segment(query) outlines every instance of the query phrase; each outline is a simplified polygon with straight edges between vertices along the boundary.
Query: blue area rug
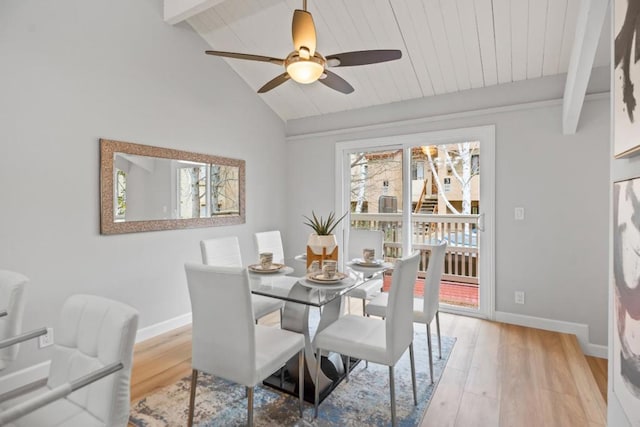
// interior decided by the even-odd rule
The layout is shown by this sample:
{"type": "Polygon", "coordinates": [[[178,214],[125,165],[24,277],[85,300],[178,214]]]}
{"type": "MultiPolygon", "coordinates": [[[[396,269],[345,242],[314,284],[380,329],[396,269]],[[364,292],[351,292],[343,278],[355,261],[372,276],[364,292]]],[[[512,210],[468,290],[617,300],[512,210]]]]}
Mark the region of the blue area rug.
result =
{"type": "MultiPolygon", "coordinates": [[[[304,402],[304,419],[299,418],[297,398],[263,386],[256,387],[254,397],[254,425],[260,427],[265,426],[390,426],[390,404],[388,366],[370,364],[367,368],[362,361],[352,370],[349,382],[344,381],[319,405],[319,419],[313,419],[313,405],[304,402]]],[[[418,406],[413,405],[409,357],[408,350],[397,363],[395,371],[396,399],[396,412],[399,426],[417,426],[421,421],[455,342],[455,338],[442,337],[442,359],[438,358],[437,336],[432,335],[435,384],[430,384],[425,326],[416,324],[414,338],[418,400],[418,406]]],[[[198,380],[194,421],[194,425],[207,427],[214,426],[246,426],[247,405],[244,387],[201,373],[198,380]]],[[[175,384],[166,387],[132,405],[129,424],[139,427],[185,426],[187,422],[190,376],[182,379],[175,384]]]]}

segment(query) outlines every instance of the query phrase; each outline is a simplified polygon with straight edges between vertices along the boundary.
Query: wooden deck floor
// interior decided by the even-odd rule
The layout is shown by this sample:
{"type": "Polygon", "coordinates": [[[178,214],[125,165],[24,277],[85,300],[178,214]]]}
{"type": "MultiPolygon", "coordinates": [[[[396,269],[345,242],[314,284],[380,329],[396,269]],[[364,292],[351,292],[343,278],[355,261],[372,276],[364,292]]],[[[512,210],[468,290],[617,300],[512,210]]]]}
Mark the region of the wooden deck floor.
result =
{"type": "MultiPolygon", "coordinates": [[[[606,426],[606,360],[583,357],[574,336],[509,325],[442,313],[441,317],[442,335],[457,337],[457,341],[421,426],[465,426],[564,426],[606,426]]],[[[138,344],[135,348],[131,396],[132,401],[136,401],[155,390],[190,374],[191,330],[190,325],[138,344]]],[[[263,324],[277,324],[279,318],[275,315],[264,319],[263,324]]],[[[360,301],[356,299],[351,308],[353,314],[361,312],[360,301]]]]}
{"type": "MultiPolygon", "coordinates": [[[[448,280],[442,280],[441,282],[439,295],[441,303],[449,304],[455,306],[474,308],[479,308],[479,288],[477,284],[476,285],[448,280]]],[[[414,286],[414,296],[422,296],[424,293],[424,279],[418,279],[414,286]]],[[[386,291],[390,288],[391,282],[391,275],[384,275],[383,289],[386,291]]]]}

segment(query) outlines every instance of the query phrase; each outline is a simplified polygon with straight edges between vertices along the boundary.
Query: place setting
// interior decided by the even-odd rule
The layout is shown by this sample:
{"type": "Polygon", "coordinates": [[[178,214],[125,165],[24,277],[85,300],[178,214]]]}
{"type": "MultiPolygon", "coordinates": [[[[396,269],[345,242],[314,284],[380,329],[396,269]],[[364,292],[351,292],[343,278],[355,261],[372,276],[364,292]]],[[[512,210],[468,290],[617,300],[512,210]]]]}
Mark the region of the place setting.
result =
{"type": "Polygon", "coordinates": [[[367,273],[375,273],[379,271],[383,271],[393,267],[392,263],[386,262],[382,259],[375,258],[375,249],[369,248],[363,249],[363,254],[362,258],[355,258],[345,264],[356,271],[367,273]]]}
{"type": "Polygon", "coordinates": [[[259,254],[260,262],[256,264],[252,264],[247,267],[248,271],[252,273],[263,274],[274,274],[278,273],[285,274],[291,273],[293,269],[281,263],[273,263],[273,253],[269,252],[263,252],[259,254]]]}
{"type": "Polygon", "coordinates": [[[354,283],[347,273],[337,271],[337,261],[333,260],[324,260],[320,269],[319,261],[313,261],[310,265],[305,280],[300,280],[299,283],[305,286],[316,288],[331,289],[339,289],[349,286],[354,283]]]}

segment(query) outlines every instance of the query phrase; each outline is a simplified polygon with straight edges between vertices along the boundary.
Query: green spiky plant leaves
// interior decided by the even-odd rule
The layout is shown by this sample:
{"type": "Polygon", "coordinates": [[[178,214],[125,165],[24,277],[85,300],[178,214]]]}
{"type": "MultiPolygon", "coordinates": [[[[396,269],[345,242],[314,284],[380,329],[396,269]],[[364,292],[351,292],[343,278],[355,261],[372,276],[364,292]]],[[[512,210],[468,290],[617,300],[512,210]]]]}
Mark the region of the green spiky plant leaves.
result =
{"type": "Polygon", "coordinates": [[[307,221],[303,223],[312,228],[315,233],[320,236],[325,235],[331,235],[333,231],[343,218],[347,215],[348,211],[339,218],[337,220],[333,211],[332,211],[326,219],[326,221],[322,216],[318,217],[312,210],[312,216],[311,218],[305,215],[303,216],[307,221]]]}

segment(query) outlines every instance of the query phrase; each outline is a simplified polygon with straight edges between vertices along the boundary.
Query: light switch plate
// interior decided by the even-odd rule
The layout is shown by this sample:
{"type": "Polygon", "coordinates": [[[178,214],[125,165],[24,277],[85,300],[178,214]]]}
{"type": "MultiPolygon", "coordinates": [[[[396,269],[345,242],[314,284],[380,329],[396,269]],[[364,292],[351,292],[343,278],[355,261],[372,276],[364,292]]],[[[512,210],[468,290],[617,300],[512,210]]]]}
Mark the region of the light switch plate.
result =
{"type": "Polygon", "coordinates": [[[525,211],[523,207],[516,207],[515,210],[515,220],[524,220],[525,218],[525,211]]]}

